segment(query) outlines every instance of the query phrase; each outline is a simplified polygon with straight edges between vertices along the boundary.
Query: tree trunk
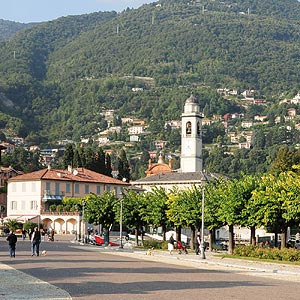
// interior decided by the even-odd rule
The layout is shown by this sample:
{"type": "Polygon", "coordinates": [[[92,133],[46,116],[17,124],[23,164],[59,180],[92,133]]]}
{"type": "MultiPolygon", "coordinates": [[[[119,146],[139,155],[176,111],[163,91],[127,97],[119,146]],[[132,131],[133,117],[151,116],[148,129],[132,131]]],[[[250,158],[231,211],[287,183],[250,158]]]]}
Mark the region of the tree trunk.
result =
{"type": "Polygon", "coordinates": [[[144,248],[144,240],[143,227],[141,229],[141,244],[144,248]]]}
{"type": "Polygon", "coordinates": [[[255,237],[256,232],[256,228],[255,226],[251,226],[250,229],[250,237],[251,245],[256,245],[256,235],[255,237]]]}
{"type": "Polygon", "coordinates": [[[104,229],[106,237],[104,238],[104,242],[105,246],[108,246],[109,242],[109,228],[106,228],[104,229]]]}
{"type": "Polygon", "coordinates": [[[275,229],[275,239],[274,244],[275,242],[275,247],[278,247],[278,231],[276,227],[275,229]]]}
{"type": "Polygon", "coordinates": [[[234,246],[234,227],[233,225],[229,225],[229,243],[228,252],[229,254],[233,254],[234,246]]]}
{"type": "Polygon", "coordinates": [[[209,231],[209,251],[213,251],[213,246],[215,243],[216,242],[215,237],[215,228],[214,228],[210,230],[209,231]]]}
{"type": "Polygon", "coordinates": [[[196,249],[195,248],[195,227],[193,226],[191,226],[191,236],[190,245],[189,245],[192,250],[196,249]]]}
{"type": "Polygon", "coordinates": [[[281,234],[280,232],[281,242],[280,248],[281,250],[284,249],[286,246],[286,228],[281,234]]]}
{"type": "Polygon", "coordinates": [[[136,228],[135,231],[135,246],[136,246],[140,245],[138,243],[138,228],[136,228]]]}
{"type": "Polygon", "coordinates": [[[181,226],[177,226],[176,229],[176,239],[177,241],[181,241],[181,226]]]}
{"type": "Polygon", "coordinates": [[[163,224],[162,227],[162,231],[163,241],[166,241],[166,224],[163,224]]]}

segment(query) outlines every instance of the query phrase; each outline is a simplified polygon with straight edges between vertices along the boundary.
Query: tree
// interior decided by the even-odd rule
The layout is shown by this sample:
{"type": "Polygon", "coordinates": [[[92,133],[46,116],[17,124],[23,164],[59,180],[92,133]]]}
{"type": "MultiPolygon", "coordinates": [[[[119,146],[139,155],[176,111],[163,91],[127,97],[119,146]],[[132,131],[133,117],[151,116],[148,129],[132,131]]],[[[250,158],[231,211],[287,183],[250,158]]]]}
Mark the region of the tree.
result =
{"type": "Polygon", "coordinates": [[[70,165],[71,166],[73,166],[74,152],[74,148],[73,144],[67,144],[64,152],[63,158],[63,162],[64,168],[66,168],[70,165]]]}
{"type": "Polygon", "coordinates": [[[166,233],[168,224],[170,223],[167,217],[166,211],[168,206],[167,205],[168,195],[165,189],[161,187],[157,188],[155,187],[149,192],[145,193],[146,210],[146,214],[144,215],[144,219],[147,224],[152,225],[154,229],[155,228],[162,227],[163,239],[165,242],[166,238],[166,233]]]}
{"type": "Polygon", "coordinates": [[[251,215],[251,219],[260,226],[264,226],[269,232],[275,232],[275,244],[278,245],[277,234],[281,233],[281,248],[285,248],[286,235],[287,227],[295,224],[299,224],[300,220],[300,176],[291,171],[281,173],[277,176],[269,174],[262,177],[258,186],[253,192],[252,201],[248,204],[247,209],[251,215]]]}
{"type": "MultiPolygon", "coordinates": [[[[129,228],[133,228],[135,231],[135,241],[136,247],[138,244],[138,239],[139,233],[141,233],[142,239],[143,244],[143,228],[146,224],[146,199],[144,194],[133,191],[127,190],[129,191],[124,192],[122,198],[118,201],[122,201],[122,212],[123,224],[126,224],[129,228]]],[[[116,221],[120,221],[120,205],[121,204],[117,203],[114,208],[116,215],[116,221]]]]}
{"type": "Polygon", "coordinates": [[[8,219],[6,223],[5,223],[9,230],[15,231],[16,229],[20,228],[20,224],[17,221],[17,220],[12,219],[8,219]]]}
{"type": "Polygon", "coordinates": [[[191,241],[195,241],[195,232],[196,228],[200,228],[201,214],[201,207],[202,189],[194,186],[190,189],[184,190],[179,190],[173,189],[169,196],[167,215],[170,221],[177,227],[187,227],[191,228],[192,232],[192,236],[191,241]]]}
{"type": "Polygon", "coordinates": [[[115,207],[118,201],[114,192],[106,192],[100,195],[92,194],[87,195],[83,200],[85,201],[85,206],[84,219],[89,223],[96,225],[102,224],[106,234],[107,238],[107,242],[109,242],[109,230],[110,226],[114,223],[115,219],[115,207]]]}
{"type": "Polygon", "coordinates": [[[292,170],[293,165],[298,164],[300,163],[300,151],[298,150],[294,150],[290,149],[286,146],[282,147],[281,147],[277,153],[275,160],[272,163],[270,167],[270,173],[273,174],[277,175],[281,173],[281,172],[290,171],[292,170]]]}
{"type": "Polygon", "coordinates": [[[118,158],[118,179],[122,180],[125,179],[128,183],[131,178],[130,173],[130,169],[126,154],[125,150],[123,149],[122,149],[118,158]]]}
{"type": "Polygon", "coordinates": [[[106,152],[105,161],[105,171],[106,173],[104,174],[110,177],[112,177],[112,165],[111,156],[107,153],[106,152]]]}

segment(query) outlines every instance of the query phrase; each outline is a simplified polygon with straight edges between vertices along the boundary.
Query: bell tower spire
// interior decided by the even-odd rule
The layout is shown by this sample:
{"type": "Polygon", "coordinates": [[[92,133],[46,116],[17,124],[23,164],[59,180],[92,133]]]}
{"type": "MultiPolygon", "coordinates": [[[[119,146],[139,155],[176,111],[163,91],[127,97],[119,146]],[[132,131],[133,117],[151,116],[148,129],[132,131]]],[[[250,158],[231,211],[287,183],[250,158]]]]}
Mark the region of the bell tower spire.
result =
{"type": "Polygon", "coordinates": [[[203,168],[202,149],[202,119],[203,117],[200,111],[200,106],[198,102],[197,98],[192,95],[185,101],[184,110],[182,117],[182,122],[181,145],[181,172],[201,172],[203,168]]]}

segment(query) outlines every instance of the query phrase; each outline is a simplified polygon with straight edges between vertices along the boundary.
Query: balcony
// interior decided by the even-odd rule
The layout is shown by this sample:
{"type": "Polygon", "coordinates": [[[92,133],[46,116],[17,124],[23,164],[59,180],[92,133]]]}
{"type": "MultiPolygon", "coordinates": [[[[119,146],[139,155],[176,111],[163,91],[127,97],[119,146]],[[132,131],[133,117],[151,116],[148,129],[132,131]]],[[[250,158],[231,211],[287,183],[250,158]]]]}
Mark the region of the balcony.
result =
{"type": "Polygon", "coordinates": [[[44,194],[42,200],[42,202],[46,203],[47,202],[61,202],[63,199],[65,195],[64,196],[64,192],[60,192],[62,193],[59,195],[53,194],[52,195],[50,191],[46,190],[45,189],[44,194]]]}

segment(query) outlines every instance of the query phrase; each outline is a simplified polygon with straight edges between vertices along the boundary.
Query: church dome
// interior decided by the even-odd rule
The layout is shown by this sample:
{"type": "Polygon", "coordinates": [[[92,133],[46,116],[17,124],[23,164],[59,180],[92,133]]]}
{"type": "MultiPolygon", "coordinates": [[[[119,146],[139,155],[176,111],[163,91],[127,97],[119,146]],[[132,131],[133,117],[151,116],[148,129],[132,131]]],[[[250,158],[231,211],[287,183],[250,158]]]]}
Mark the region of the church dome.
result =
{"type": "Polygon", "coordinates": [[[199,104],[197,98],[192,95],[185,101],[185,104],[199,104]]]}

